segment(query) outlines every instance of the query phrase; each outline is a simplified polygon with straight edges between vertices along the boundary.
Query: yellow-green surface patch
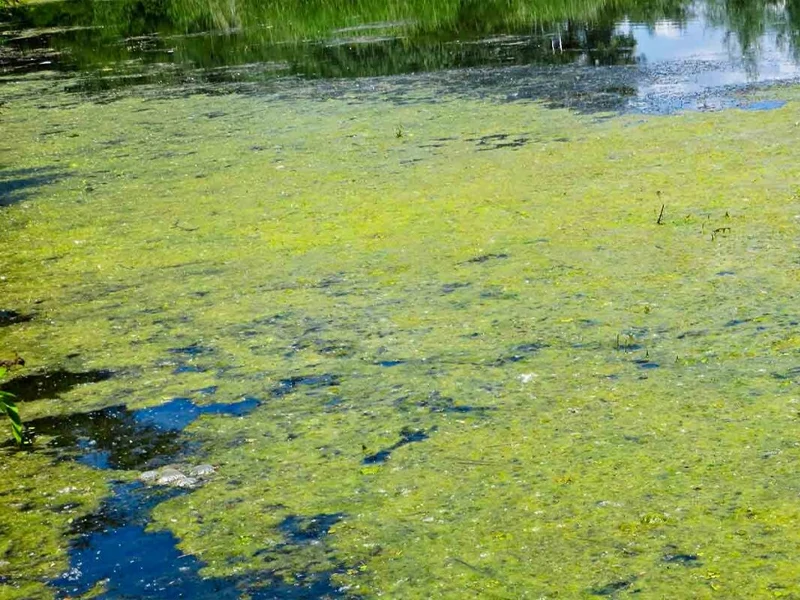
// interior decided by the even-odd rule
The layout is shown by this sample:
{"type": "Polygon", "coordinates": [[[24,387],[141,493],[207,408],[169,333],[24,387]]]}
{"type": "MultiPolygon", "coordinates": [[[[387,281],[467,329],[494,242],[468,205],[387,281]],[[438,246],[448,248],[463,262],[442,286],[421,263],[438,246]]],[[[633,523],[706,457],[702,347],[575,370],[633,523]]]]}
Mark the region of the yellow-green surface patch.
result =
{"type": "MultiPolygon", "coordinates": [[[[0,212],[2,308],[35,315],[33,320],[0,329],[3,352],[25,356],[27,369],[114,370],[114,379],[69,390],[59,398],[20,404],[24,420],[121,404],[139,408],[216,385],[215,402],[260,397],[264,404],[245,419],[203,416],[185,433],[220,470],[207,486],[157,506],[153,526],[174,531],[182,551],[205,560],[204,575],[220,577],[267,571],[290,581],[326,571],[345,594],[368,598],[563,597],[713,598],[791,597],[800,584],[797,461],[798,316],[796,297],[800,219],[797,91],[783,91],[790,103],[776,111],[598,119],[520,104],[453,100],[399,105],[386,100],[251,97],[125,98],[109,104],[73,103],[59,93],[30,99],[34,81],[4,87],[12,99],[2,116],[1,183],[15,202],[0,212]],[[316,538],[307,532],[314,519],[326,525],[316,538]]],[[[39,578],[44,571],[11,553],[5,568],[39,578]]],[[[38,507],[26,513],[32,532],[48,528],[48,512],[38,507]]],[[[61,478],[71,462],[36,467],[61,478]]],[[[82,469],[76,480],[92,482],[99,474],[82,469]]],[[[15,478],[5,477],[0,489],[15,489],[15,478]]]]}
{"type": "Polygon", "coordinates": [[[2,454],[0,465],[0,497],[4,507],[0,514],[0,598],[27,600],[52,597],[52,592],[44,586],[48,580],[66,570],[69,564],[63,536],[77,517],[87,514],[98,508],[100,501],[108,490],[103,474],[84,466],[71,463],[54,464],[40,456],[25,454],[2,454]]]}

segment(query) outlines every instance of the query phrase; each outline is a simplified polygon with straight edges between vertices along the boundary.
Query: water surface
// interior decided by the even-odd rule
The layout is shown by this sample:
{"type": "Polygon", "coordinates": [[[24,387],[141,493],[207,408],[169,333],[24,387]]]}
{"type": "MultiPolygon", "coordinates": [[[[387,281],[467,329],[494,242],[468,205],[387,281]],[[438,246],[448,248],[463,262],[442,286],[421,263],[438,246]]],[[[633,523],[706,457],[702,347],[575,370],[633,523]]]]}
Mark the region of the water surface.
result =
{"type": "Polygon", "coordinates": [[[332,80],[340,83],[316,88],[319,94],[339,93],[355,84],[365,92],[377,85],[394,85],[399,95],[410,87],[442,87],[464,94],[503,95],[509,99],[544,99],[555,105],[591,110],[674,111],[684,109],[714,109],[737,104],[728,92],[742,86],[792,80],[798,77],[797,52],[798,11],[792,3],[703,1],[637,2],[477,2],[448,0],[404,3],[298,3],[288,0],[268,4],[244,0],[234,4],[208,0],[196,4],[178,0],[150,3],[132,0],[115,0],[98,5],[88,0],[27,4],[10,12],[0,31],[4,44],[0,53],[0,65],[6,77],[34,71],[80,73],[67,88],[96,94],[153,84],[216,93],[225,91],[258,92],[295,89],[297,77],[332,80]],[[400,75],[412,77],[378,83],[373,79],[400,75]]]}
{"type": "Polygon", "coordinates": [[[31,444],[22,450],[0,447],[0,596],[11,598],[103,597],[344,598],[741,598],[792,597],[800,576],[796,558],[800,452],[796,440],[800,347],[797,302],[800,154],[793,136],[800,118],[800,92],[794,85],[793,4],[410,3],[186,4],[164,3],[42,3],[17,8],[4,23],[0,93],[0,359],[25,358],[2,386],[17,395],[31,444]],[[197,488],[174,491],[140,485],[140,472],[174,463],[214,465],[214,475],[197,488]]]}

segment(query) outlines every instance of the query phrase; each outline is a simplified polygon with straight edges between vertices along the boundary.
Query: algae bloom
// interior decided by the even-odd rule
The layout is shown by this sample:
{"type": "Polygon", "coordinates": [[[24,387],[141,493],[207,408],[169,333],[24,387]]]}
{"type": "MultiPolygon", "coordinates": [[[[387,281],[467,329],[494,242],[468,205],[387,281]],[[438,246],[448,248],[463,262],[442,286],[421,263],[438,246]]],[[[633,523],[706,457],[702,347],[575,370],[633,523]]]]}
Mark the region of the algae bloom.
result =
{"type": "Polygon", "coordinates": [[[16,395],[31,444],[18,450],[7,431],[0,461],[0,597],[5,598],[508,598],[792,598],[798,588],[798,396],[800,344],[796,290],[800,266],[800,149],[794,140],[800,118],[800,89],[790,86],[736,93],[731,104],[770,108],[664,114],[576,112],[506,93],[469,93],[449,79],[392,77],[224,87],[224,92],[173,80],[87,94],[73,76],[29,73],[3,78],[0,156],[0,349],[27,361],[1,388],[16,395]]]}

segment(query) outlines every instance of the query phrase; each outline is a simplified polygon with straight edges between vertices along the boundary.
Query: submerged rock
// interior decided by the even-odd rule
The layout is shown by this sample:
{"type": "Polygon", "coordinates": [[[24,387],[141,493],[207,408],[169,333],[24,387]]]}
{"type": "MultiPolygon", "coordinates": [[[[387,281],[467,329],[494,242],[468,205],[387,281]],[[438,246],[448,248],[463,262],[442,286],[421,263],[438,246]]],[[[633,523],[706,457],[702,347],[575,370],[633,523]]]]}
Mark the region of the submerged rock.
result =
{"type": "Polygon", "coordinates": [[[197,487],[202,484],[206,478],[213,474],[217,470],[212,465],[202,464],[193,467],[169,465],[163,467],[159,469],[142,472],[139,476],[139,480],[146,484],[151,485],[175,487],[180,488],[192,488],[197,487]]]}

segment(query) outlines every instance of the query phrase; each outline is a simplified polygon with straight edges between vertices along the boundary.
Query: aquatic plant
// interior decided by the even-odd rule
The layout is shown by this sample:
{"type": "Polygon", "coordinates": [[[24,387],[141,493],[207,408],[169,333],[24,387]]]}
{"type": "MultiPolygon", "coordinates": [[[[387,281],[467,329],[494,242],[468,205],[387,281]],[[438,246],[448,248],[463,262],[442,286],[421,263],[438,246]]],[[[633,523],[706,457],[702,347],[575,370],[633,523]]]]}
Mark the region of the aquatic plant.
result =
{"type": "Polygon", "coordinates": [[[235,576],[261,582],[265,571],[289,587],[327,578],[351,597],[423,598],[640,596],[748,598],[768,597],[795,587],[797,534],[796,368],[800,342],[792,297],[797,271],[796,166],[800,151],[790,135],[800,111],[800,89],[780,89],[767,97],[789,100],[780,110],[593,119],[495,95],[473,100],[405,82],[402,96],[385,80],[386,94],[340,83],[341,95],[277,94],[123,96],[106,103],[80,102],[41,79],[15,77],[4,89],[11,101],[4,119],[4,179],[25,182],[24,199],[0,211],[0,267],[5,305],[43,316],[2,328],[4,345],[69,373],[107,369],[116,376],[67,387],[30,385],[30,402],[16,379],[12,388],[38,438],[32,452],[3,455],[0,598],[54,598],[44,585],[90,555],[66,536],[103,519],[90,518],[118,478],[135,481],[152,446],[136,438],[120,453],[115,432],[166,422],[162,398],[189,398],[171,405],[195,418],[179,438],[219,469],[207,485],[159,503],[147,516],[152,535],[175,535],[182,560],[203,561],[200,575],[228,585],[235,576]],[[253,395],[267,400],[244,419],[215,415],[208,407],[253,395]],[[65,177],[33,178],[47,167],[65,177]],[[397,122],[406,129],[401,143],[392,136],[397,122]]]}
{"type": "MultiPolygon", "coordinates": [[[[15,396],[8,392],[0,390],[0,412],[5,414],[8,418],[10,422],[12,434],[15,440],[18,444],[22,443],[22,424],[18,409],[14,401],[10,400],[15,396]]],[[[0,381],[6,376],[6,368],[0,368],[0,381]]]]}

